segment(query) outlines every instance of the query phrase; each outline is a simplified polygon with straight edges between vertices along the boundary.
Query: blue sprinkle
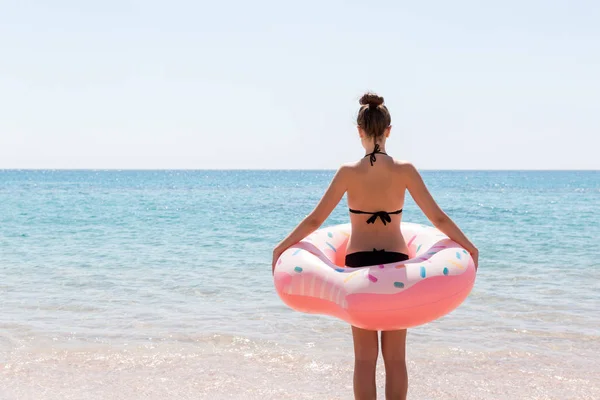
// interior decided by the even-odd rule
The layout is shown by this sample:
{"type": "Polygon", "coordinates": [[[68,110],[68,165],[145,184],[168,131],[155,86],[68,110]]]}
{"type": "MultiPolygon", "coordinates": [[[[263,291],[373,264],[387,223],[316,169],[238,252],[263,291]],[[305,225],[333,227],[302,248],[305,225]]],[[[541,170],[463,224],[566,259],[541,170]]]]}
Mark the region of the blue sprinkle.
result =
{"type": "Polygon", "coordinates": [[[303,271],[303,269],[301,267],[297,266],[294,268],[294,271],[299,273],[303,271]]]}
{"type": "Polygon", "coordinates": [[[394,282],[394,286],[398,288],[402,288],[404,287],[404,283],[402,282],[394,282]]]}
{"type": "Polygon", "coordinates": [[[463,253],[465,254],[469,253],[465,250],[463,250],[463,253]]]}
{"type": "Polygon", "coordinates": [[[447,267],[444,267],[443,272],[444,275],[448,275],[449,271],[447,267]]]}
{"type": "Polygon", "coordinates": [[[430,255],[434,255],[438,253],[436,252],[430,252],[426,254],[430,255]]]}
{"type": "Polygon", "coordinates": [[[333,237],[333,233],[332,232],[328,232],[327,236],[328,235],[331,239],[333,237]]]}
{"type": "Polygon", "coordinates": [[[294,256],[298,254],[302,249],[297,249],[292,255],[294,256]]]}
{"type": "Polygon", "coordinates": [[[420,276],[423,278],[427,277],[426,276],[426,268],[423,266],[421,266],[420,269],[420,276]]]}
{"type": "Polygon", "coordinates": [[[338,272],[343,272],[346,270],[342,268],[336,268],[335,270],[338,272]]]}
{"type": "Polygon", "coordinates": [[[335,247],[331,244],[328,242],[325,243],[335,252],[337,251],[335,247]]]}
{"type": "Polygon", "coordinates": [[[456,252],[456,255],[457,259],[461,260],[459,259],[461,259],[461,255],[460,252],[456,252]]]}
{"type": "Polygon", "coordinates": [[[421,244],[417,247],[416,252],[418,253],[420,249],[422,246],[422,244],[421,244]]]}

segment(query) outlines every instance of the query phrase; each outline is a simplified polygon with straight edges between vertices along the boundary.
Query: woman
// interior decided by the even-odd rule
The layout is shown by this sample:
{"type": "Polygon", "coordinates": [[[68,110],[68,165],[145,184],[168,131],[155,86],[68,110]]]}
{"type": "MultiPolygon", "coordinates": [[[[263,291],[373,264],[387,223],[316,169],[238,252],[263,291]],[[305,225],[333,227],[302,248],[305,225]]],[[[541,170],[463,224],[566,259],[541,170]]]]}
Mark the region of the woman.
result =
{"type": "MultiPolygon", "coordinates": [[[[340,167],[323,197],[313,211],[273,250],[273,270],[280,255],[288,248],[319,228],[346,193],[350,209],[351,235],[348,243],[345,264],[349,267],[359,267],[403,261],[409,259],[407,246],[400,231],[400,226],[406,190],[410,192],[411,196],[434,226],[471,253],[476,267],[478,262],[478,250],[447,215],[439,208],[426,187],[419,173],[411,163],[394,159],[387,155],[385,146],[391,130],[391,117],[382,97],[372,93],[362,95],[357,121],[358,133],[366,153],[363,159],[340,167]]],[[[354,377],[354,389],[355,399],[376,400],[376,366],[379,350],[378,333],[352,326],[355,356],[354,377]]],[[[386,400],[406,399],[408,386],[405,352],[406,330],[381,332],[381,346],[386,374],[386,400]]]]}

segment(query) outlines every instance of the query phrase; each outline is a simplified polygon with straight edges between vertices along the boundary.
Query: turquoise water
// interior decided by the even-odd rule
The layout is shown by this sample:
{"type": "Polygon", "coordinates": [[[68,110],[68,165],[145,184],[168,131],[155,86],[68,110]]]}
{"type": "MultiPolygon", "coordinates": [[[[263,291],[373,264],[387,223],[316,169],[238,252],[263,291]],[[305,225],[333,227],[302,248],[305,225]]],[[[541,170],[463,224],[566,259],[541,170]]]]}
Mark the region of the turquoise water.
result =
{"type": "MultiPolygon", "coordinates": [[[[334,318],[296,313],[284,306],[273,291],[270,262],[272,247],[314,207],[333,175],[333,171],[24,171],[0,170],[0,275],[0,398],[170,398],[245,399],[351,399],[352,349],[349,327],[334,318]],[[61,384],[67,376],[74,384],[61,384]]],[[[475,288],[464,304],[451,314],[428,325],[409,330],[408,349],[411,399],[585,399],[600,398],[600,363],[595,355],[600,351],[600,250],[600,171],[556,172],[424,171],[423,176],[435,199],[480,248],[480,268],[475,288]]],[[[406,222],[429,223],[409,198],[403,215],[406,222]]],[[[347,209],[344,199],[324,225],[348,222],[347,209]]]]}

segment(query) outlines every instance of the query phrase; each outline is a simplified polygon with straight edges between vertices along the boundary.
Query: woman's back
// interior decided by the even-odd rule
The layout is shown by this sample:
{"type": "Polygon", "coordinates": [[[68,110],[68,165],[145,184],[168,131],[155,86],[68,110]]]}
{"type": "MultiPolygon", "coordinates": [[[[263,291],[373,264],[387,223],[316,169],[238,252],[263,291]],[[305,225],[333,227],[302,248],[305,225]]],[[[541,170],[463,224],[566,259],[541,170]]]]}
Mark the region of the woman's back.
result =
{"type": "Polygon", "coordinates": [[[345,166],[349,178],[347,182],[347,197],[349,209],[354,211],[350,213],[350,220],[352,228],[351,238],[348,243],[347,252],[372,251],[373,249],[400,252],[407,254],[408,250],[400,230],[400,226],[407,184],[404,169],[405,163],[398,161],[384,154],[375,153],[376,161],[371,164],[371,160],[369,156],[353,164],[345,166]],[[367,214],[357,213],[356,211],[361,211],[367,214]]]}

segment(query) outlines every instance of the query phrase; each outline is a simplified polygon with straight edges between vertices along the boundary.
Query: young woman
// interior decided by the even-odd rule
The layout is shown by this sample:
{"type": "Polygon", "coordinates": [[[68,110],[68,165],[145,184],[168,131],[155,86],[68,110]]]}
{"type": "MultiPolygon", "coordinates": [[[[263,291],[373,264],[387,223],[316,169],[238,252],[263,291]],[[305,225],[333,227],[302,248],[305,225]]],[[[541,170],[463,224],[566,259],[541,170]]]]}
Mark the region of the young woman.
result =
{"type": "MultiPolygon", "coordinates": [[[[391,130],[391,117],[382,97],[368,92],[360,100],[360,107],[357,118],[358,133],[366,153],[365,157],[357,162],[344,165],[339,168],[325,194],[316,207],[273,251],[273,269],[280,255],[288,248],[301,240],[320,227],[346,193],[350,212],[351,236],[348,243],[345,264],[349,267],[359,267],[403,261],[409,259],[407,246],[400,231],[400,226],[406,189],[434,226],[471,253],[477,267],[478,250],[447,215],[441,210],[432,197],[415,167],[409,162],[396,160],[387,155],[385,146],[391,130]]],[[[352,326],[355,356],[354,375],[354,395],[357,400],[376,400],[376,365],[379,352],[378,333],[352,326]]],[[[408,381],[405,354],[406,330],[381,332],[381,347],[386,373],[386,400],[405,400],[407,395],[408,381]]]]}

